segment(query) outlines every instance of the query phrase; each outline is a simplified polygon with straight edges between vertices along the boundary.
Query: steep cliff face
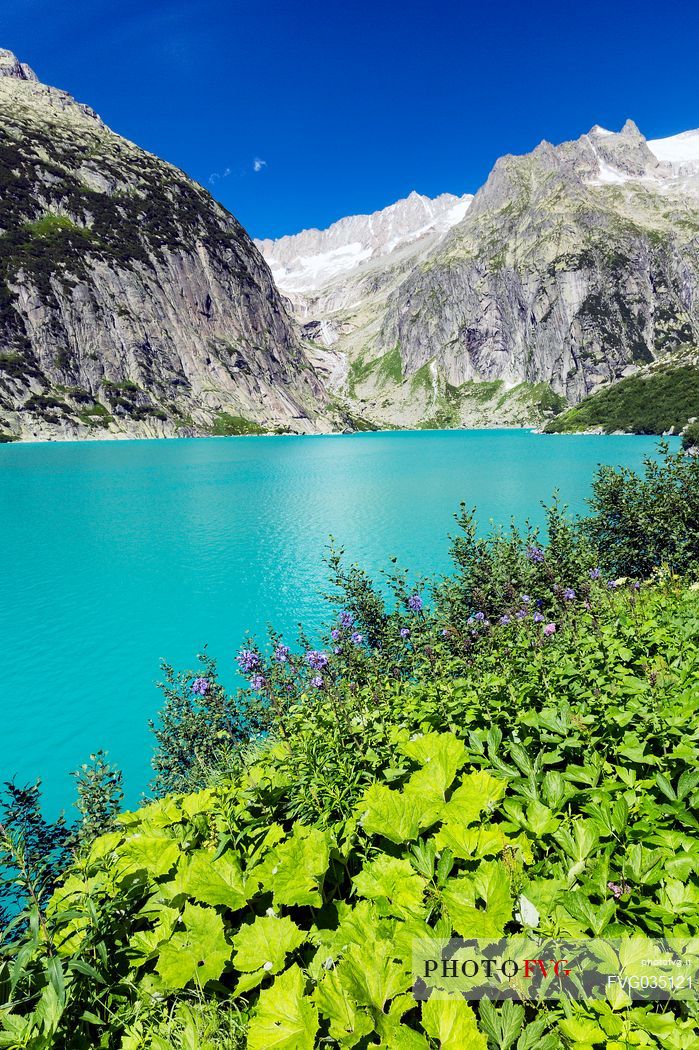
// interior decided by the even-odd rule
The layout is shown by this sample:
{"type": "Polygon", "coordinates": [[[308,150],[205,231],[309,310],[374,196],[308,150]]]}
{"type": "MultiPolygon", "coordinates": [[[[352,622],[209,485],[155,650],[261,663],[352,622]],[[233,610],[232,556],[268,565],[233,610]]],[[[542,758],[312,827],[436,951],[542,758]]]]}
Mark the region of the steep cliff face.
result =
{"type": "Polygon", "coordinates": [[[26,437],[135,436],[252,429],[329,430],[324,388],[305,355],[265,262],[239,223],[184,174],[111,132],[92,111],[57,89],[46,87],[8,51],[0,51],[0,433],[26,437]]]}
{"type": "MultiPolygon", "coordinates": [[[[375,263],[372,288],[351,275],[319,291],[309,289],[297,315],[310,339],[329,331],[334,338],[325,340],[325,356],[336,355],[330,381],[343,390],[359,413],[382,423],[434,426],[537,423],[600,387],[635,372],[639,367],[699,343],[699,134],[691,133],[649,144],[631,121],[617,135],[598,127],[578,140],[555,147],[544,142],[529,155],[502,157],[458,224],[405,259],[389,256],[375,263]],[[352,298],[343,302],[343,284],[352,298]]],[[[284,292],[284,274],[277,277],[284,292]]]]}
{"type": "Polygon", "coordinates": [[[379,341],[385,348],[398,345],[408,375],[433,360],[454,387],[472,380],[545,383],[573,404],[601,383],[617,379],[643,364],[696,340],[699,333],[699,180],[679,180],[655,156],[631,122],[617,135],[595,130],[577,142],[555,148],[545,143],[528,156],[499,159],[483,189],[477,194],[466,218],[425,265],[404,281],[389,303],[379,341]]]}

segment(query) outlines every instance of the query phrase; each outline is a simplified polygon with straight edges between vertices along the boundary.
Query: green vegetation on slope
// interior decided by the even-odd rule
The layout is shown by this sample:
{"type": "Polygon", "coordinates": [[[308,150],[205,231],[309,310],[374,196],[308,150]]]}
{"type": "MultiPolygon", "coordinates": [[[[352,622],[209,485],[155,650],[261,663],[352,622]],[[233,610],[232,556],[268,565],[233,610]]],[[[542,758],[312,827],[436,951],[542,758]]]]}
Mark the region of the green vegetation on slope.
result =
{"type": "Polygon", "coordinates": [[[619,430],[642,434],[660,434],[674,428],[681,431],[689,418],[699,416],[699,366],[686,364],[677,366],[658,366],[623,379],[614,385],[595,392],[576,406],[561,414],[547,424],[545,433],[573,433],[602,427],[607,433],[619,430]]]}
{"type": "MultiPolygon", "coordinates": [[[[547,547],[532,530],[477,536],[473,515],[462,511],[452,549],[454,573],[435,587],[432,606],[423,601],[424,588],[397,571],[387,579],[392,601],[359,568],[347,568],[338,552],[329,558],[336,611],[321,649],[303,639],[297,654],[272,632],[268,648],[249,640],[237,656],[249,688],[228,698],[208,658],[196,672],[166,673],[166,707],[157,732],[155,803],[116,818],[104,801],[47,905],[40,891],[30,897],[24,932],[9,931],[0,964],[0,1046],[163,1049],[369,1047],[462,1050],[626,1050],[631,1046],[691,1050],[699,1039],[699,1012],[693,1001],[632,1004],[623,993],[593,1003],[416,1002],[410,961],[415,938],[529,933],[576,938],[699,934],[699,591],[672,571],[693,575],[699,562],[699,462],[689,457],[670,457],[641,477],[608,469],[596,484],[592,518],[571,523],[556,505],[549,509],[547,547]],[[642,582],[613,578],[632,559],[653,577],[642,582]]],[[[25,872],[49,875],[36,838],[22,839],[12,812],[2,828],[6,863],[21,887],[25,872]]]]}
{"type": "Polygon", "coordinates": [[[682,437],[682,448],[688,450],[699,449],[699,422],[695,422],[686,427],[682,437]]]}
{"type": "Polygon", "coordinates": [[[398,345],[397,345],[380,357],[366,361],[362,355],[351,362],[348,377],[348,389],[350,396],[354,397],[359,386],[371,378],[380,385],[391,383],[397,385],[402,382],[402,361],[398,345]]]}
{"type": "Polygon", "coordinates": [[[211,433],[215,436],[231,436],[260,435],[268,433],[266,429],[260,425],[244,417],[223,412],[217,414],[211,429],[211,433]]]}

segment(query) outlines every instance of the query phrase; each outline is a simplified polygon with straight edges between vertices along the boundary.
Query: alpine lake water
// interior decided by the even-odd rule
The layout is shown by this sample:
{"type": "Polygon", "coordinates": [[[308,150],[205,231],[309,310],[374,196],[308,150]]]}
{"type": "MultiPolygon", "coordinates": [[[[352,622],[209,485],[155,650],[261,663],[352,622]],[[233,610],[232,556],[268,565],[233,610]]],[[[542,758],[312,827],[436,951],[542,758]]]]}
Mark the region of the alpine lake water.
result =
{"type": "Polygon", "coordinates": [[[206,643],[229,686],[237,684],[234,657],[248,630],[262,637],[271,623],[293,641],[298,622],[313,631],[327,618],[323,556],[331,533],[355,561],[374,573],[389,567],[392,554],[416,576],[447,571],[449,538],[460,501],[477,508],[480,525],[543,520],[542,504],[557,489],[571,510],[582,513],[599,463],[641,468],[644,457],[657,453],[657,437],[543,436],[521,430],[374,433],[342,436],[22,444],[0,446],[0,653],[3,671],[0,734],[0,783],[15,775],[22,784],[42,778],[48,814],[70,806],[75,794],[70,773],[100,747],[125,771],[126,802],[134,807],[148,784],[152,739],[147,725],[162,703],[157,682],[161,657],[180,669],[196,667],[196,655],[206,643]]]}

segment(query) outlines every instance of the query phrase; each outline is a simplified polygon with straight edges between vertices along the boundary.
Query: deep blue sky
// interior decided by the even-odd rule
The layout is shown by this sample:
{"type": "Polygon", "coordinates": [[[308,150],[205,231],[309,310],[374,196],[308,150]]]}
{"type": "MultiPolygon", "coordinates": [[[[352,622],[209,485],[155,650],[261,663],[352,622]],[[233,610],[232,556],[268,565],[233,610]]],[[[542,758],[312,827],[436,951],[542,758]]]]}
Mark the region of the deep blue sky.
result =
{"type": "Polygon", "coordinates": [[[431,195],[475,191],[500,153],[529,151],[544,137],[555,143],[579,135],[596,123],[617,130],[630,115],[648,137],[660,137],[699,126],[697,71],[699,7],[694,0],[651,3],[646,0],[592,0],[570,5],[560,0],[464,3],[363,0],[257,0],[88,0],[3,0],[0,10],[0,42],[33,66],[42,80],[65,89],[94,107],[115,130],[178,166],[210,189],[256,236],[276,236],[310,226],[323,227],[343,215],[376,210],[415,190],[431,195]]]}

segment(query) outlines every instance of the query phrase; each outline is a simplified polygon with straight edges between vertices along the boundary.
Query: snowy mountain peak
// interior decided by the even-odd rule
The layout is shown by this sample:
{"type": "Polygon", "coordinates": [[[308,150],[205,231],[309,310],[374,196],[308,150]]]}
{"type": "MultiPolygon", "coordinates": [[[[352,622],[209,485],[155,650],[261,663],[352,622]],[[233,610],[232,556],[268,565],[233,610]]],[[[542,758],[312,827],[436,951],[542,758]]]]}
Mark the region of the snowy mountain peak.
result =
{"type": "Polygon", "coordinates": [[[648,147],[659,160],[670,165],[674,175],[688,175],[699,174],[699,129],[681,133],[670,137],[648,141],[648,147]]]}
{"type": "Polygon", "coordinates": [[[370,261],[382,258],[429,237],[437,241],[463,219],[473,198],[469,194],[459,197],[446,193],[432,199],[413,190],[408,197],[370,215],[357,215],[344,218],[324,230],[311,229],[275,240],[269,239],[255,241],[271,268],[278,287],[287,294],[309,294],[331,283],[338,277],[348,275],[370,261]]]}

